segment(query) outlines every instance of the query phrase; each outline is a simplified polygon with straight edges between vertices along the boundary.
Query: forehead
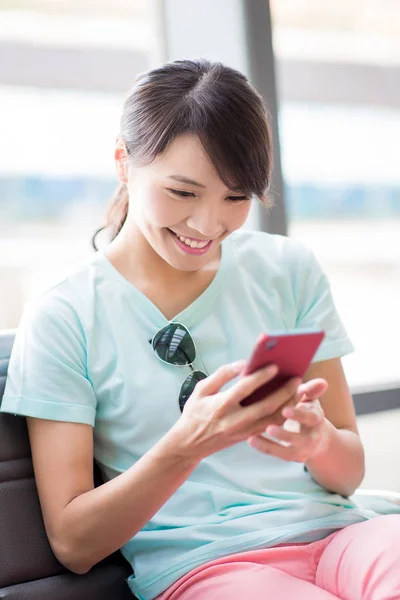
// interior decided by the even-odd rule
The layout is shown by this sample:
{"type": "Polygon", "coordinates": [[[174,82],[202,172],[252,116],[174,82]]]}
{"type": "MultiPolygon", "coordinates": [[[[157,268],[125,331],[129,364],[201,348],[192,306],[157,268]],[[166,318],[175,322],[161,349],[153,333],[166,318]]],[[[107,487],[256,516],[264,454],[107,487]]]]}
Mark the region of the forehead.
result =
{"type": "Polygon", "coordinates": [[[167,177],[171,175],[181,175],[207,185],[218,185],[226,187],[220,178],[215,168],[205,150],[198,136],[191,134],[184,134],[176,138],[167,148],[164,153],[158,156],[150,165],[154,173],[158,175],[167,177]]]}

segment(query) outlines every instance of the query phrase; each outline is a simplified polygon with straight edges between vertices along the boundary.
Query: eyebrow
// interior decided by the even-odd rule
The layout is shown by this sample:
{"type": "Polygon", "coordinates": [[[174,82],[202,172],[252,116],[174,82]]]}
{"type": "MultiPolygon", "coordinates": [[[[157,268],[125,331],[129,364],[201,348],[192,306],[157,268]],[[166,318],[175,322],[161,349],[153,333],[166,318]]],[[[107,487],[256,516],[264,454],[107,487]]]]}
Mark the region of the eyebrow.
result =
{"type": "Polygon", "coordinates": [[[207,187],[206,186],[182,175],[170,175],[169,178],[179,182],[184,183],[198,187],[203,188],[207,187]]]}
{"type": "MultiPolygon", "coordinates": [[[[190,179],[182,175],[172,175],[167,177],[176,181],[180,182],[199,187],[205,189],[206,187],[205,185],[190,179]]],[[[237,187],[233,188],[229,191],[236,192],[240,192],[241,188],[237,187]]]]}

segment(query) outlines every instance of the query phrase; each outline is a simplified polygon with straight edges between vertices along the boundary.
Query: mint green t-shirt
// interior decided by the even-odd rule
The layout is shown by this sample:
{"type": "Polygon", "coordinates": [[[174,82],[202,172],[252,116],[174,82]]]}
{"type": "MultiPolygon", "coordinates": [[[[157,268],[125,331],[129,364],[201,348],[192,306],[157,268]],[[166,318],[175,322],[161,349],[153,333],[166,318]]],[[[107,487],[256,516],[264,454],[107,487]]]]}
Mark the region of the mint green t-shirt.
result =
{"type": "MultiPolygon", "coordinates": [[[[148,341],[168,321],[151,301],[123,277],[101,251],[79,270],[54,287],[26,309],[18,331],[10,363],[2,411],[52,420],[86,423],[94,427],[94,453],[105,480],[115,477],[130,467],[164,435],[180,417],[178,398],[181,384],[191,369],[173,367],[158,360],[148,341]]],[[[191,569],[224,555],[289,542],[310,542],[323,538],[338,528],[373,517],[375,513],[324,489],[315,482],[299,463],[284,461],[261,453],[243,442],[205,458],[183,484],[137,535],[121,549],[135,571],[129,582],[132,591],[143,600],[153,599],[191,569]]],[[[310,250],[293,239],[257,232],[237,231],[224,241],[220,267],[210,286],[189,306],[173,319],[187,325],[202,359],[194,366],[211,374],[221,365],[248,357],[260,332],[305,329],[324,329],[326,336],[314,360],[319,361],[341,356],[351,351],[352,347],[336,311],[327,279],[310,250]]]]}

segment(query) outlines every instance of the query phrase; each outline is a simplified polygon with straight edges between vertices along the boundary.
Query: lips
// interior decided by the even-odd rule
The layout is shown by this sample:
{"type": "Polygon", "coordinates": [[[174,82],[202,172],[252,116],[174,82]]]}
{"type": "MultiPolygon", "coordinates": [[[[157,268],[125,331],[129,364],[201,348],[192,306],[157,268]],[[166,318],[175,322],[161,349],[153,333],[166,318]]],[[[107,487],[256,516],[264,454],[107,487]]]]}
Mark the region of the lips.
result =
{"type": "Polygon", "coordinates": [[[192,248],[196,248],[200,249],[206,247],[208,243],[212,240],[200,240],[193,238],[188,237],[177,234],[173,234],[183,243],[184,243],[192,248]]]}
{"type": "Polygon", "coordinates": [[[171,230],[169,230],[179,248],[182,249],[185,253],[193,255],[198,255],[205,254],[210,248],[213,243],[213,240],[200,240],[191,238],[187,238],[184,236],[180,236],[171,230]],[[191,244],[186,243],[183,239],[188,241],[190,240],[191,244]],[[204,242],[206,242],[204,246],[204,242]],[[200,244],[200,246],[197,245],[200,244]]]}

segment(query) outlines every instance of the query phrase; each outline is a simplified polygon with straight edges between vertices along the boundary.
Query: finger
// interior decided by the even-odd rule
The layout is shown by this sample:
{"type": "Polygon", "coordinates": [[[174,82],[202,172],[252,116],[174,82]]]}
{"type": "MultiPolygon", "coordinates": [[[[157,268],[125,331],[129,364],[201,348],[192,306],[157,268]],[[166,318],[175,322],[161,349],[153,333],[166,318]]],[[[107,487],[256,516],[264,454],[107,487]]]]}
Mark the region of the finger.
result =
{"type": "Polygon", "coordinates": [[[317,378],[301,384],[298,389],[297,394],[299,398],[304,395],[305,395],[308,400],[312,400],[318,398],[324,394],[328,390],[328,385],[327,381],[321,378],[317,378]]]}
{"type": "Polygon", "coordinates": [[[266,428],[266,434],[273,437],[282,442],[287,447],[291,447],[294,453],[298,455],[304,452],[304,448],[307,447],[310,441],[312,442],[320,436],[319,430],[316,428],[304,428],[302,427],[299,433],[293,433],[275,425],[271,425],[266,428]]]}
{"type": "Polygon", "coordinates": [[[296,392],[295,400],[295,404],[299,403],[300,402],[304,402],[308,400],[307,395],[301,392],[301,385],[300,385],[296,392]]]}
{"type": "Polygon", "coordinates": [[[264,399],[256,402],[245,408],[240,407],[241,411],[245,411],[247,421],[253,424],[262,423],[267,418],[269,418],[276,413],[281,417],[280,412],[283,406],[289,402],[294,400],[295,393],[300,381],[297,377],[290,380],[274,392],[265,397],[264,399]]]}
{"type": "Polygon", "coordinates": [[[246,364],[245,360],[239,361],[222,366],[216,370],[213,374],[202,380],[196,385],[196,390],[201,393],[202,396],[216,394],[225,385],[231,381],[241,373],[246,364]]]}
{"type": "Polygon", "coordinates": [[[251,447],[256,449],[266,454],[280,458],[283,460],[290,461],[292,460],[294,454],[293,449],[289,446],[286,447],[269,440],[261,436],[252,436],[248,438],[247,442],[251,447]]]}
{"type": "Polygon", "coordinates": [[[282,411],[282,415],[287,419],[295,420],[304,426],[310,428],[318,426],[324,419],[324,414],[319,402],[303,402],[294,407],[285,407],[282,411]]]}
{"type": "Polygon", "coordinates": [[[271,425],[267,427],[265,432],[269,435],[283,442],[288,446],[299,446],[300,432],[296,433],[292,432],[293,431],[288,431],[283,428],[276,425],[271,425]]]}
{"type": "Polygon", "coordinates": [[[292,419],[286,419],[283,424],[283,430],[295,433],[299,433],[301,430],[301,425],[299,421],[292,419]]]}
{"type": "Polygon", "coordinates": [[[268,365],[270,366],[258,370],[255,372],[242,378],[226,392],[226,396],[225,400],[227,404],[237,404],[255,391],[260,387],[274,378],[278,372],[278,367],[275,365],[268,365]]]}
{"type": "Polygon", "coordinates": [[[269,400],[265,400],[266,405],[269,409],[267,412],[261,405],[262,413],[258,415],[257,420],[253,423],[261,426],[261,430],[265,430],[266,427],[271,424],[275,424],[280,426],[284,423],[286,419],[283,415],[283,409],[287,407],[294,407],[297,403],[295,394],[290,394],[290,391],[287,396],[286,400],[278,400],[278,404],[275,411],[271,410],[271,397],[269,397],[269,400]]]}

